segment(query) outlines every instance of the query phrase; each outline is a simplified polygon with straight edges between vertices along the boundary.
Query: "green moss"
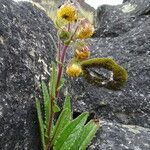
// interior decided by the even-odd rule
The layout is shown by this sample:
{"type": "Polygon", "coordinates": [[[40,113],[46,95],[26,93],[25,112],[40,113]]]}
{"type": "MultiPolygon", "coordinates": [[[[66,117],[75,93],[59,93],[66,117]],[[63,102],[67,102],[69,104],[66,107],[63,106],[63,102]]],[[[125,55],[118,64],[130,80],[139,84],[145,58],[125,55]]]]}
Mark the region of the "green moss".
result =
{"type": "Polygon", "coordinates": [[[83,71],[83,76],[86,80],[92,84],[93,84],[100,87],[105,87],[112,90],[117,90],[121,88],[125,83],[127,79],[128,75],[125,69],[119,65],[111,58],[95,58],[87,60],[81,62],[81,64],[83,71]],[[113,80],[111,81],[105,77],[101,75],[93,76],[91,75],[89,69],[91,68],[103,68],[113,72],[113,80]],[[102,82],[107,80],[108,82],[105,84],[102,83],[102,82]]]}

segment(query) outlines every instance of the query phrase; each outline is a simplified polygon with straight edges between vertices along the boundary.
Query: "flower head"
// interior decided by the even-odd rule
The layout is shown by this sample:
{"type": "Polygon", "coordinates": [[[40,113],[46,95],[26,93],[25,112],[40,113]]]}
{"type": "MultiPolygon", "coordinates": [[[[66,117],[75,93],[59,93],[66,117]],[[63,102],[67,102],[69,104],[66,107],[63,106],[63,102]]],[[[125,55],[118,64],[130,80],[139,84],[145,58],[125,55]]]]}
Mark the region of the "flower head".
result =
{"type": "Polygon", "coordinates": [[[83,60],[87,59],[90,55],[89,47],[88,46],[84,46],[79,49],[76,49],[75,52],[75,58],[77,58],[79,60],[83,60]]]}
{"type": "Polygon", "coordinates": [[[60,19],[64,19],[68,21],[68,22],[72,22],[76,20],[77,18],[77,11],[74,5],[72,4],[74,3],[67,3],[63,5],[62,5],[58,11],[57,12],[57,17],[60,19]]]}
{"type": "Polygon", "coordinates": [[[82,18],[81,23],[79,27],[77,32],[76,37],[81,39],[88,38],[92,36],[94,32],[94,27],[87,19],[83,19],[82,18]]]}
{"type": "Polygon", "coordinates": [[[74,64],[69,64],[66,69],[66,73],[70,76],[73,77],[77,77],[81,75],[82,71],[82,69],[80,65],[76,63],[72,63],[74,64]]]}

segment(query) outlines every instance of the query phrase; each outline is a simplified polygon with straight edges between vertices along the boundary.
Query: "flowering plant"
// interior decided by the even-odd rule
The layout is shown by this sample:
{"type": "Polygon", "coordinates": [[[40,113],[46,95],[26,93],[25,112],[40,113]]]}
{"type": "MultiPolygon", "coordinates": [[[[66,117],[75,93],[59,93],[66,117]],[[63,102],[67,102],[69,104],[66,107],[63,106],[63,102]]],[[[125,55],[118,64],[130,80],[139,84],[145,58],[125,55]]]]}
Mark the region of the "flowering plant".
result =
{"type": "Polygon", "coordinates": [[[106,85],[110,87],[122,86],[126,80],[127,74],[125,70],[114,62],[111,58],[97,58],[89,59],[90,54],[90,50],[84,39],[88,38],[92,36],[94,32],[94,27],[91,22],[84,18],[79,17],[78,11],[74,3],[66,2],[58,10],[56,19],[54,23],[56,28],[58,29],[58,46],[56,47],[57,53],[56,60],[57,64],[52,63],[51,79],[48,88],[44,82],[42,82],[42,88],[44,103],[44,116],[43,118],[40,103],[40,102],[37,98],[36,103],[37,111],[40,129],[42,145],[43,150],[79,150],[85,150],[94,136],[96,132],[99,128],[99,120],[92,120],[87,123],[88,111],[83,113],[73,120],[72,115],[71,106],[69,94],[66,96],[63,107],[57,120],[54,113],[61,111],[57,104],[58,99],[60,90],[62,88],[64,81],[62,77],[65,68],[67,76],[74,77],[84,76],[87,81],[90,77],[90,81],[94,79],[89,73],[87,68],[95,67],[97,68],[102,67],[107,69],[113,71],[114,75],[114,82],[111,81],[106,85]],[[74,51],[73,53],[73,57],[65,67],[65,58],[67,51],[69,47],[73,47],[74,51]]]}

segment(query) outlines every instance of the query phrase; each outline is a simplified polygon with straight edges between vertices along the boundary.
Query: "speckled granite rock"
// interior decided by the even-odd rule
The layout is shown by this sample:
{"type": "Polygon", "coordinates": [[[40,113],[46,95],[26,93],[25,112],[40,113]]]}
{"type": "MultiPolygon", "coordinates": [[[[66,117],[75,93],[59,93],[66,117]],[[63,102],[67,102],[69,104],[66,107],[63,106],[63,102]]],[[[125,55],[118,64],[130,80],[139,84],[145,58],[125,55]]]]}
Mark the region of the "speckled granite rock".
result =
{"type": "MultiPolygon", "coordinates": [[[[75,80],[70,78],[69,83],[69,88],[73,96],[74,100],[75,109],[78,111],[86,110],[90,110],[96,113],[97,116],[125,124],[130,124],[142,126],[150,129],[150,67],[150,18],[140,26],[133,29],[129,32],[119,36],[115,38],[100,38],[90,39],[88,43],[91,43],[91,49],[92,57],[111,57],[127,70],[128,74],[128,80],[124,88],[119,91],[113,91],[103,88],[98,88],[91,85],[80,78],[75,80]]],[[[99,73],[99,71],[96,72],[99,73]]]]}
{"type": "Polygon", "coordinates": [[[89,148],[89,150],[149,150],[150,148],[150,129],[139,127],[141,126],[125,125],[119,124],[111,122],[103,121],[102,123],[102,127],[97,134],[98,140],[94,139],[92,144],[89,148]]]}
{"type": "Polygon", "coordinates": [[[47,68],[51,61],[54,57],[54,45],[52,41],[49,36],[49,33],[53,34],[55,39],[56,32],[50,20],[42,11],[38,9],[33,7],[30,3],[16,3],[11,0],[0,0],[0,150],[39,150],[39,142],[35,104],[35,92],[39,85],[39,80],[41,75],[45,76],[47,73],[47,68]]]}
{"type": "MultiPolygon", "coordinates": [[[[114,6],[107,6],[107,8],[111,9],[106,9],[104,14],[100,14],[99,19],[103,21],[100,24],[100,31],[97,30],[97,38],[88,40],[91,46],[91,51],[92,57],[111,57],[115,60],[127,70],[129,76],[125,87],[118,91],[113,91],[103,88],[98,88],[90,84],[81,78],[79,79],[70,79],[68,88],[72,94],[74,106],[74,110],[78,112],[85,111],[89,111],[94,113],[99,118],[108,119],[108,122],[104,121],[102,128],[97,135],[94,141],[94,144],[88,149],[105,150],[150,150],[150,129],[150,83],[150,19],[150,15],[148,15],[149,5],[148,1],[144,1],[140,8],[138,4],[138,12],[142,15],[135,17],[134,24],[131,22],[129,13],[118,13],[118,8],[120,8],[124,5],[114,6]],[[137,129],[138,133],[134,132],[130,132],[134,127],[127,125],[138,125],[137,129]],[[121,123],[116,125],[114,122],[121,123]],[[109,123],[111,119],[113,123],[109,123]],[[114,11],[112,13],[112,7],[114,11]]],[[[97,70],[96,72],[92,71],[95,75],[100,74],[106,70],[97,70]]]]}
{"type": "MultiPolygon", "coordinates": [[[[96,116],[125,124],[139,125],[143,127],[150,128],[150,66],[150,15],[142,15],[138,18],[143,19],[140,25],[137,19],[134,27],[128,27],[126,32],[118,33],[117,37],[111,36],[107,34],[108,38],[100,38],[90,39],[89,42],[91,45],[91,51],[92,57],[111,57],[115,60],[127,70],[129,76],[126,84],[124,88],[119,91],[111,91],[107,89],[103,88],[98,88],[93,86],[81,79],[70,79],[69,84],[69,88],[73,96],[74,100],[74,108],[76,111],[91,110],[91,112],[95,112],[96,116]]],[[[111,11],[106,9],[105,13],[101,17],[103,21],[104,25],[111,26],[108,22],[108,17],[114,16],[114,20],[121,16],[117,12],[115,16],[111,11]]],[[[141,9],[146,11],[148,8],[146,4],[147,1],[143,1],[143,5],[141,5],[141,9]],[[145,9],[143,8],[145,3],[145,9]]],[[[120,17],[120,22],[122,19],[125,25],[129,22],[120,17]]],[[[117,11],[119,6],[113,7],[115,13],[117,11]]],[[[112,21],[111,27],[115,27],[116,23],[112,21]]],[[[126,26],[121,26],[120,31],[123,31],[126,26]]],[[[138,6],[139,12],[144,12],[140,10],[140,6],[138,6]]],[[[125,18],[127,17],[125,16],[129,14],[123,14],[125,18]]],[[[116,32],[116,30],[112,28],[112,31],[116,32]]],[[[113,8],[110,5],[109,8],[113,8]]],[[[99,70],[97,73],[101,73],[99,70]]]]}
{"type": "Polygon", "coordinates": [[[140,26],[149,19],[150,9],[150,0],[130,0],[121,5],[113,6],[106,5],[100,6],[97,10],[96,16],[97,16],[96,20],[96,24],[97,30],[94,36],[97,37],[116,37],[126,33],[130,31],[136,27],[140,26]]]}

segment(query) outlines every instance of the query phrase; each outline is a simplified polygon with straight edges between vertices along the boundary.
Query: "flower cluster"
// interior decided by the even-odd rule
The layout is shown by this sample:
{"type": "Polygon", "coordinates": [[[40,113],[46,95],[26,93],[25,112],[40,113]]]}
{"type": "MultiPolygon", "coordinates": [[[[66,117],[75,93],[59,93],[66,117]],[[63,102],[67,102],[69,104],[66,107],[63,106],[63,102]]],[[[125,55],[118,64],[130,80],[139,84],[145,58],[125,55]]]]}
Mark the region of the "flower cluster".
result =
{"type": "Polygon", "coordinates": [[[62,18],[68,21],[68,22],[72,22],[76,20],[77,18],[77,11],[74,5],[72,4],[74,3],[67,3],[63,5],[62,5],[58,11],[57,14],[58,18],[62,19],[60,18],[62,18]]]}
{"type": "Polygon", "coordinates": [[[78,77],[82,72],[81,66],[80,65],[76,63],[71,63],[73,64],[69,64],[66,69],[66,73],[70,76],[74,77],[78,77]]]}
{"type": "MultiPolygon", "coordinates": [[[[80,62],[89,58],[90,54],[89,46],[85,43],[84,39],[88,38],[92,36],[94,32],[94,27],[91,23],[90,21],[85,18],[80,18],[79,12],[75,5],[73,3],[67,2],[60,7],[57,12],[56,24],[57,24],[59,38],[62,43],[67,46],[72,46],[74,50],[74,54],[73,57],[68,64],[66,68],[66,72],[69,76],[73,77],[77,77],[81,75],[82,73],[82,68],[80,64],[80,62]]],[[[59,60],[61,60],[60,58],[64,57],[62,56],[58,56],[59,60]]],[[[64,54],[64,52],[59,52],[59,54],[64,54]]]]}

